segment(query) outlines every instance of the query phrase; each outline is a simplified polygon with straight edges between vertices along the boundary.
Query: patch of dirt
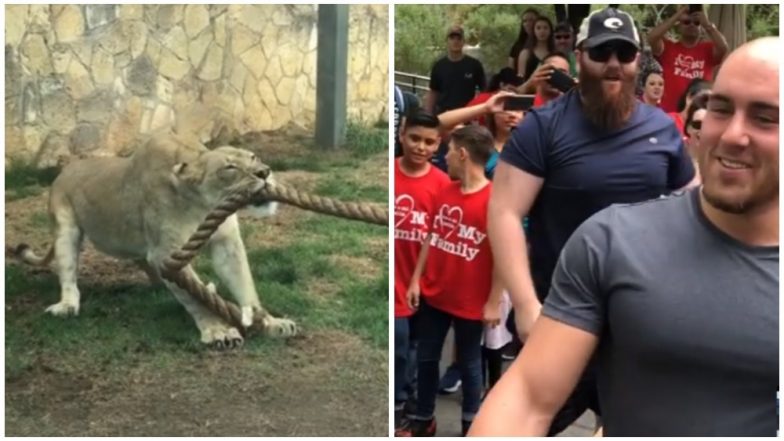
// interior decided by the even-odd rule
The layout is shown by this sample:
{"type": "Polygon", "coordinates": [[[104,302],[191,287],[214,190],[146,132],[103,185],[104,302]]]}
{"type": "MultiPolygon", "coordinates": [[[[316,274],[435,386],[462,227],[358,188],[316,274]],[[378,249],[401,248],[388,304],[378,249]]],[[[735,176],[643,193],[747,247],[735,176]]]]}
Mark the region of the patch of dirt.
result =
{"type": "Polygon", "coordinates": [[[97,366],[85,366],[76,373],[58,367],[58,360],[43,358],[27,371],[6,381],[6,436],[387,436],[387,357],[378,350],[371,351],[355,336],[337,332],[326,333],[293,340],[281,359],[265,359],[255,354],[201,354],[175,359],[161,367],[141,358],[132,365],[108,369],[97,366]]]}
{"type": "Polygon", "coordinates": [[[228,142],[233,145],[251,150],[257,152],[261,158],[267,159],[281,157],[288,157],[294,154],[299,154],[309,152],[308,147],[313,144],[313,133],[294,124],[290,124],[276,131],[256,132],[249,133],[232,137],[228,142]]]}

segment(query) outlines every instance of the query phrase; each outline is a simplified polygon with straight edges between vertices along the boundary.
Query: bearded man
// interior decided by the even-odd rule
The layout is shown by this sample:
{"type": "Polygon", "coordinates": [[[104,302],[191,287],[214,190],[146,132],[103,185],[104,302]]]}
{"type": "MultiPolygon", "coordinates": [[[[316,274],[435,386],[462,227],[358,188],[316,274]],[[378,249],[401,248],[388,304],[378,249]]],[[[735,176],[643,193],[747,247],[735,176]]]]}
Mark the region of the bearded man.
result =
{"type": "MultiPolygon", "coordinates": [[[[640,43],[631,15],[613,8],[606,8],[592,14],[584,20],[577,38],[576,56],[580,67],[579,86],[543,108],[533,109],[513,133],[501,154],[489,207],[488,227],[493,255],[515,308],[515,325],[522,341],[539,314],[541,303],[550,290],[550,282],[559,255],[567,240],[582,222],[611,204],[639,202],[655,198],[696,183],[693,165],[685,151],[680,135],[669,117],[659,109],[640,104],[634,96],[640,43]],[[526,233],[520,226],[524,216],[529,216],[530,261],[526,249],[526,233]]],[[[593,366],[589,366],[575,391],[552,422],[548,431],[552,436],[566,428],[588,408],[600,414],[593,366]]]]}
{"type": "MultiPolygon", "coordinates": [[[[764,38],[745,44],[730,54],[717,76],[703,121],[698,155],[703,187],[652,201],[609,207],[582,223],[565,245],[553,276],[551,290],[524,349],[484,401],[468,435],[485,436],[545,435],[554,415],[581,379],[581,373],[596,359],[604,436],[689,437],[693,436],[772,437],[778,433],[779,346],[779,60],[782,50],[779,38],[764,38]]],[[[499,189],[500,166],[493,189],[499,189]]]]}

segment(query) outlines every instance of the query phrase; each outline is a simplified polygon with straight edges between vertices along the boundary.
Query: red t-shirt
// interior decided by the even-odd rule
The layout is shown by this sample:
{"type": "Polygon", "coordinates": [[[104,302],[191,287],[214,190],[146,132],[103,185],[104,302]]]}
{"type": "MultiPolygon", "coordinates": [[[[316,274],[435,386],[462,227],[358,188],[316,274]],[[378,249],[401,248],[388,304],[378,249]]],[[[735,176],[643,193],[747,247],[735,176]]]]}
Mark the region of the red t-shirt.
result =
{"type": "Polygon", "coordinates": [[[406,293],[413,274],[422,244],[427,234],[430,223],[429,215],[433,210],[433,202],[435,195],[441,192],[451,182],[448,176],[441,170],[431,165],[429,171],[421,177],[412,177],[403,173],[400,167],[398,158],[395,162],[394,172],[395,208],[395,239],[394,243],[395,263],[395,317],[407,317],[413,314],[407,304],[406,293]]]}
{"type": "Polygon", "coordinates": [[[678,100],[685,91],[690,81],[695,78],[701,78],[711,82],[714,67],[717,63],[713,56],[714,43],[710,41],[705,41],[687,49],[682,43],[664,39],[664,49],[661,55],[657,58],[663,68],[664,90],[660,107],[666,112],[676,112],[678,100]]]}
{"type": "Polygon", "coordinates": [[[483,308],[490,294],[492,279],[493,260],[487,233],[487,213],[492,184],[488,183],[483,189],[470,194],[463,194],[459,182],[454,182],[436,196],[431,217],[433,237],[431,241],[424,273],[420,281],[422,295],[431,306],[461,318],[481,321],[483,308]]]}
{"type": "MultiPolygon", "coordinates": [[[[491,97],[498,92],[482,92],[477,95],[468,103],[467,103],[465,107],[469,107],[484,103],[488,101],[491,97]]],[[[477,118],[478,123],[483,126],[488,127],[484,115],[482,115],[477,118]]]]}
{"type": "Polygon", "coordinates": [[[533,103],[532,108],[537,108],[547,103],[541,95],[537,93],[534,98],[534,102],[533,103]]]}
{"type": "Polygon", "coordinates": [[[686,139],[685,123],[680,114],[681,113],[676,112],[667,113],[673,120],[678,130],[681,134],[682,138],[686,139]]]}

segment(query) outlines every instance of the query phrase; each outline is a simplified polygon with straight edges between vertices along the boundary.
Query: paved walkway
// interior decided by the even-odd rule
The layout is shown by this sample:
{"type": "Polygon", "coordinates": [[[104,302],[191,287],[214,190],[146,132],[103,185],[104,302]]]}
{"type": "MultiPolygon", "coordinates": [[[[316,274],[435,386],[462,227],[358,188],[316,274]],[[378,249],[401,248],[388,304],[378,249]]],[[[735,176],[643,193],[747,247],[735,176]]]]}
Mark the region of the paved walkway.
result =
{"type": "MultiPolygon", "coordinates": [[[[461,392],[459,391],[450,395],[439,395],[436,403],[437,437],[443,437],[460,436],[461,426],[461,392]]],[[[590,437],[594,434],[595,418],[593,412],[589,410],[578,419],[573,425],[557,436],[590,437]]],[[[442,374],[451,360],[453,342],[452,331],[450,330],[442,355],[441,366],[442,374]]],[[[505,362],[504,369],[509,366],[509,362],[505,362]]]]}

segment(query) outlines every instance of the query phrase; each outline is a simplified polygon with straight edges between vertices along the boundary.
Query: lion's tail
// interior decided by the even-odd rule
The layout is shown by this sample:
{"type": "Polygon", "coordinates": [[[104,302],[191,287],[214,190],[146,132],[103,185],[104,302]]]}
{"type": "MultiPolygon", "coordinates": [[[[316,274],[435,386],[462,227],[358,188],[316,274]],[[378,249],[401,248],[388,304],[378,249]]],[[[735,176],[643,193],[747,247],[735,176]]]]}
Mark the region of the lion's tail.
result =
{"type": "Polygon", "coordinates": [[[28,264],[36,266],[44,266],[50,263],[54,256],[54,246],[51,245],[46,255],[42,257],[35,254],[29,245],[23,243],[19,245],[9,253],[14,257],[28,264]]]}

